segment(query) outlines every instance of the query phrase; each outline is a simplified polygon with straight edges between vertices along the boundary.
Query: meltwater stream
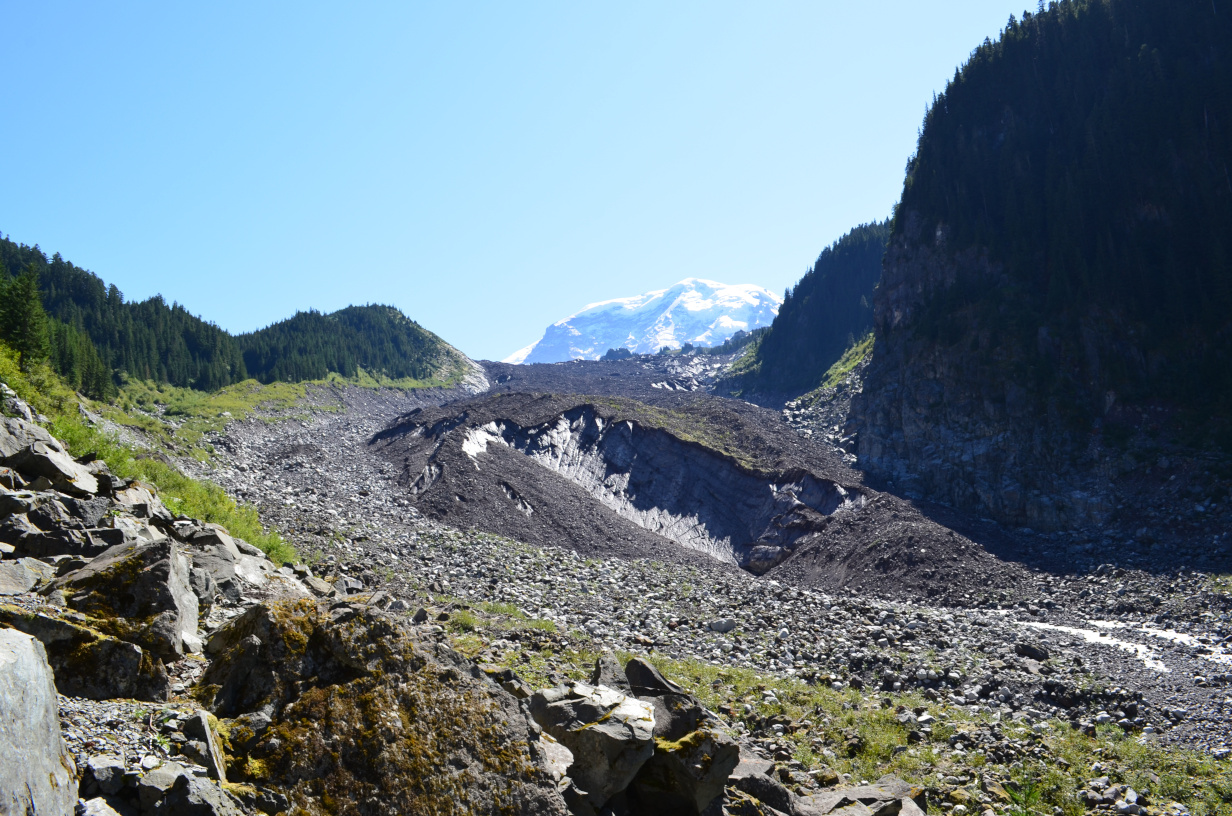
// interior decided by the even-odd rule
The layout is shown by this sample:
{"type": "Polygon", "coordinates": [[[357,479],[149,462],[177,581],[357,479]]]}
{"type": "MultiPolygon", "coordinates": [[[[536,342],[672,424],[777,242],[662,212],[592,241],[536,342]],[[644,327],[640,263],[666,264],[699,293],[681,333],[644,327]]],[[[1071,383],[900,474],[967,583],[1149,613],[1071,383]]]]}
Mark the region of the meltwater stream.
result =
{"type": "Polygon", "coordinates": [[[1182,645],[1194,649],[1192,656],[1227,667],[1232,667],[1232,653],[1217,645],[1203,643],[1198,636],[1145,626],[1136,626],[1114,621],[1092,620],[1088,621],[1095,629],[1087,629],[1030,621],[1018,621],[1019,625],[1036,629],[1061,632],[1080,638],[1091,644],[1104,645],[1130,653],[1143,662],[1146,667],[1162,673],[1172,672],[1160,654],[1147,645],[1112,637],[1108,632],[1120,630],[1144,635],[1182,645]]]}

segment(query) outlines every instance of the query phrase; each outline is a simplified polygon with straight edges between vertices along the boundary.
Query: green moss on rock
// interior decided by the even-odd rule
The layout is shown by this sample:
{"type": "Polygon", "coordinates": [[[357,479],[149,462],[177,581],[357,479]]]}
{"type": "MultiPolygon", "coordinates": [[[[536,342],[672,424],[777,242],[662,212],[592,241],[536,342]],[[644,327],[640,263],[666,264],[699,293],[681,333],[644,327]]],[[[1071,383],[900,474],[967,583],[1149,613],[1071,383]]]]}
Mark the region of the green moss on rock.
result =
{"type": "Polygon", "coordinates": [[[216,635],[209,647],[219,656],[204,678],[198,694],[221,716],[219,732],[232,759],[228,770],[233,782],[258,784],[283,790],[303,814],[531,814],[564,814],[564,804],[529,738],[531,726],[515,699],[483,676],[473,664],[445,647],[422,641],[393,620],[373,610],[346,610],[334,618],[310,600],[257,606],[216,635]],[[254,727],[253,713],[273,710],[269,726],[254,727]]]}

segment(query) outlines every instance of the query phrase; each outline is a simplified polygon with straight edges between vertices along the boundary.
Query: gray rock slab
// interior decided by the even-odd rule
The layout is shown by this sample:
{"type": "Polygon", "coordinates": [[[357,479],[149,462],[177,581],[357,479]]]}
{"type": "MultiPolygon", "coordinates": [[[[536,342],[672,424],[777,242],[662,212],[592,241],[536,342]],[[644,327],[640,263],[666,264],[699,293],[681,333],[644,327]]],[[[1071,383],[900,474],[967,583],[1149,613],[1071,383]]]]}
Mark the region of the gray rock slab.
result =
{"type": "Polygon", "coordinates": [[[166,762],[146,773],[138,782],[138,797],[142,814],[161,812],[163,803],[177,786],[187,789],[189,774],[180,764],[172,762],[166,762]]]}
{"type": "Polygon", "coordinates": [[[86,800],[78,806],[77,816],[120,816],[120,814],[110,806],[104,798],[97,797],[89,800],[86,800]]]}
{"type": "Polygon", "coordinates": [[[183,724],[183,732],[189,737],[203,743],[206,749],[205,756],[207,760],[206,766],[212,778],[218,781],[226,781],[225,758],[219,739],[215,731],[211,726],[208,713],[198,710],[183,724]]]}
{"type": "Polygon", "coordinates": [[[893,776],[886,776],[873,784],[823,792],[799,799],[796,803],[796,808],[802,816],[824,815],[834,813],[842,813],[846,816],[856,816],[866,810],[870,813],[877,813],[888,816],[901,810],[903,800],[910,801],[921,794],[920,790],[893,776]]]}
{"type": "Polygon", "coordinates": [[[153,519],[157,518],[169,522],[174,518],[153,490],[139,482],[134,482],[124,488],[114,493],[114,501],[138,518],[153,519]]]}
{"type": "Polygon", "coordinates": [[[604,651],[597,659],[590,678],[590,684],[595,686],[602,685],[616,690],[627,695],[631,695],[632,691],[628,681],[614,654],[609,651],[604,651]]]}
{"type": "Polygon", "coordinates": [[[6,459],[17,454],[24,449],[38,442],[59,446],[55,439],[46,430],[30,421],[23,419],[6,417],[0,420],[0,459],[6,459]]]}
{"type": "Polygon", "coordinates": [[[676,684],[668,680],[651,664],[640,658],[633,658],[625,665],[625,673],[634,694],[640,697],[667,694],[686,694],[685,690],[676,684]]]}
{"type": "Polygon", "coordinates": [[[38,580],[38,576],[19,561],[1,561],[0,566],[0,596],[11,596],[28,592],[34,587],[38,580]]]}
{"type": "Polygon", "coordinates": [[[192,536],[191,543],[195,548],[217,548],[230,557],[232,561],[238,560],[242,553],[234,540],[225,529],[217,525],[208,525],[206,529],[197,533],[192,536]]]}
{"type": "Polygon", "coordinates": [[[580,683],[536,692],[530,699],[530,712],[539,725],[573,753],[574,761],[569,775],[597,810],[613,796],[626,788],[654,752],[654,709],[650,704],[603,686],[580,683]]]}
{"type": "Polygon", "coordinates": [[[72,813],[77,797],[76,768],[62,741],[58,713],[58,699],[51,669],[43,646],[36,638],[12,629],[0,629],[0,813],[24,814],[29,813],[67,815],[72,813]]]}
{"type": "Polygon", "coordinates": [[[5,458],[4,463],[25,475],[46,478],[60,491],[80,496],[90,496],[98,492],[98,483],[94,475],[68,455],[60,445],[54,442],[50,443],[40,441],[28,446],[5,458]]]}
{"type": "Polygon", "coordinates": [[[100,755],[90,758],[86,763],[85,774],[87,778],[91,778],[98,784],[100,792],[109,796],[117,793],[123,788],[126,765],[121,757],[110,755],[100,755]]]}

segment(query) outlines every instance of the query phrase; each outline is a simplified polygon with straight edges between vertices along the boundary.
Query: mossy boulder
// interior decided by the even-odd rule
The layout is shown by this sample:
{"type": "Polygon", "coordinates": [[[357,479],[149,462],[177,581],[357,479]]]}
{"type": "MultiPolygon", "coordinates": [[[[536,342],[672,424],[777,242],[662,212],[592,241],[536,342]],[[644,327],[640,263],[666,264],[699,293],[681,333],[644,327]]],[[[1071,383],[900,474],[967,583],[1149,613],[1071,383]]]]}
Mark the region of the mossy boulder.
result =
{"type": "Polygon", "coordinates": [[[153,702],[164,702],[169,699],[170,681],[162,661],[138,646],[104,634],[88,626],[89,619],[82,616],[80,622],[30,612],[17,606],[0,605],[0,627],[11,627],[34,637],[42,643],[53,671],[57,690],[63,695],[96,699],[128,698],[153,702]]]}
{"type": "Polygon", "coordinates": [[[721,795],[730,775],[740,762],[738,743],[722,731],[718,719],[682,688],[668,680],[651,663],[635,657],[625,665],[625,675],[629,686],[636,695],[654,708],[654,753],[629,786],[629,798],[645,816],[701,813],[715,799],[721,795]]]}
{"type": "Polygon", "coordinates": [[[82,568],[67,574],[48,585],[43,592],[62,590],[67,597],[69,606],[96,619],[98,628],[106,633],[137,644],[165,658],[173,658],[183,654],[185,636],[195,641],[199,612],[197,599],[190,586],[188,562],[177,543],[168,538],[157,542],[124,544],[111,548],[82,568]]]}
{"type": "Polygon", "coordinates": [[[702,727],[678,740],[656,739],[654,754],[638,773],[629,787],[630,801],[636,804],[637,812],[646,816],[700,814],[716,798],[721,795],[730,774],[739,762],[739,747],[730,737],[715,728],[702,727]]]}
{"type": "Polygon", "coordinates": [[[538,731],[520,703],[488,678],[474,664],[442,645],[420,640],[408,625],[372,608],[343,607],[331,614],[312,599],[259,604],[214,634],[205,648],[214,658],[195,693],[219,718],[219,734],[227,744],[229,780],[277,790],[290,798],[293,812],[308,814],[542,814],[563,816],[567,811],[538,745],[538,731]]]}

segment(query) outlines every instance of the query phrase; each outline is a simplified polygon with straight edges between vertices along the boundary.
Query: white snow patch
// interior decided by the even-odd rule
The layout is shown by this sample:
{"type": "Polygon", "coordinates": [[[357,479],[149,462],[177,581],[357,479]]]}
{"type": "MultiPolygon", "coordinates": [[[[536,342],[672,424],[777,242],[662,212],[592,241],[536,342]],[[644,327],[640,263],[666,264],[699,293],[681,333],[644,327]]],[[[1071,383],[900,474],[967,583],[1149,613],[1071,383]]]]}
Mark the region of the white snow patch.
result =
{"type": "Polygon", "coordinates": [[[1207,653],[1195,652],[1194,657],[1227,666],[1232,666],[1232,652],[1225,651],[1219,644],[1204,644],[1197,636],[1170,630],[1164,630],[1146,626],[1132,627],[1124,623],[1115,621],[1102,621],[1092,620],[1091,624],[1102,629],[1118,629],[1136,632],[1175,643],[1197,650],[1207,649],[1207,653]]]}
{"type": "Polygon", "coordinates": [[[532,343],[503,359],[501,362],[513,364],[520,364],[524,363],[527,357],[535,348],[538,343],[532,343]]]}
{"type": "Polygon", "coordinates": [[[463,440],[461,448],[472,460],[476,460],[479,454],[486,453],[488,444],[492,442],[505,444],[502,434],[502,429],[494,422],[490,422],[480,428],[469,430],[463,440]]]}
{"type": "Polygon", "coordinates": [[[597,359],[610,348],[624,347],[636,353],[653,353],[665,346],[678,348],[687,343],[702,346],[719,345],[737,332],[769,325],[777,314],[783,299],[768,290],[752,284],[729,285],[697,278],[688,278],[671,287],[632,297],[614,299],[590,304],[580,311],[548,327],[540,341],[509,356],[504,362],[513,363],[557,362],[573,359],[597,359]]]}

